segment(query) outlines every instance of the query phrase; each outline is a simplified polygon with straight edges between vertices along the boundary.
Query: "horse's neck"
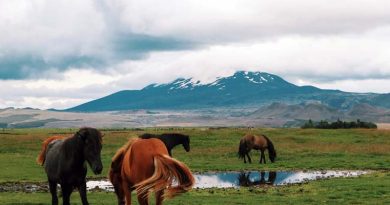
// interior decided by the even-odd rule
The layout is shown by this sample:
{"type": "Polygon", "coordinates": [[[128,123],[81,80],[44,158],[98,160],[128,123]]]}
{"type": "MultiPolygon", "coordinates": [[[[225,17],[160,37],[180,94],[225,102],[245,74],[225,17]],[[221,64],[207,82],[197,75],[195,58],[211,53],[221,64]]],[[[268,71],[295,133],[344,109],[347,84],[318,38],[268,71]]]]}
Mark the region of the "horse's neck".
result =
{"type": "Polygon", "coordinates": [[[83,164],[85,160],[83,150],[84,145],[83,144],[82,140],[77,136],[72,136],[74,137],[69,138],[63,142],[63,147],[65,154],[66,157],[70,159],[74,159],[71,161],[76,164],[83,164]]]}
{"type": "Polygon", "coordinates": [[[172,144],[172,146],[175,146],[179,144],[184,144],[184,138],[179,136],[175,136],[175,138],[171,140],[170,140],[172,144]]]}

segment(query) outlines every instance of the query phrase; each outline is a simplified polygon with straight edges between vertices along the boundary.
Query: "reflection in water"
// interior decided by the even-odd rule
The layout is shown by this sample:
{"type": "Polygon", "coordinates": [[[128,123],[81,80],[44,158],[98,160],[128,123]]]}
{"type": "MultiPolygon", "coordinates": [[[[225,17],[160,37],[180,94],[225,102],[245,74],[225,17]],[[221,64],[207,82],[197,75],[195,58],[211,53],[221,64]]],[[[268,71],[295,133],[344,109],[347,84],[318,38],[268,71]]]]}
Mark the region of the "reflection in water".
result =
{"type": "Polygon", "coordinates": [[[239,186],[244,186],[244,187],[260,185],[273,185],[276,179],[276,177],[277,173],[273,171],[274,172],[269,172],[268,175],[267,179],[266,179],[264,171],[259,172],[260,176],[260,180],[251,180],[250,176],[251,174],[251,172],[246,172],[248,173],[242,172],[238,175],[238,178],[239,186]]]}
{"type": "Polygon", "coordinates": [[[276,172],[254,171],[247,172],[222,172],[210,173],[198,174],[194,175],[196,180],[194,188],[224,188],[246,186],[273,185],[283,185],[301,183],[311,180],[324,179],[322,178],[345,177],[352,177],[361,175],[367,173],[367,171],[313,171],[309,172],[303,171],[280,171],[276,172]]]}
{"type": "MultiPolygon", "coordinates": [[[[281,171],[275,172],[253,171],[247,172],[213,172],[198,174],[194,174],[196,182],[194,188],[226,188],[233,187],[233,188],[242,186],[246,187],[253,186],[276,185],[274,186],[301,183],[311,180],[324,179],[322,178],[345,177],[353,177],[368,173],[368,171],[301,171],[281,171]]],[[[0,183],[0,192],[6,192],[10,191],[15,192],[25,192],[48,191],[48,187],[46,183],[0,183]]],[[[113,191],[112,185],[108,180],[95,181],[91,180],[87,182],[87,190],[99,189],[109,191],[113,191]]]]}

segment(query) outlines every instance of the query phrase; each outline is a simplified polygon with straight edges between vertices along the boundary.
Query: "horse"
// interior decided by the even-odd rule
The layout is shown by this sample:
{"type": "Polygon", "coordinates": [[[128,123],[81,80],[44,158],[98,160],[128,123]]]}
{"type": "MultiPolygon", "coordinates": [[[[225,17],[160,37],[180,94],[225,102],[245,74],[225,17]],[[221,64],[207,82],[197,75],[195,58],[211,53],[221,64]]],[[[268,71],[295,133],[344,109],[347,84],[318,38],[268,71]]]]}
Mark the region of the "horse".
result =
{"type": "Polygon", "coordinates": [[[262,171],[260,173],[260,179],[258,180],[253,180],[253,182],[250,178],[251,172],[245,173],[246,172],[242,172],[238,175],[238,179],[237,177],[240,186],[246,186],[244,187],[259,185],[264,185],[269,184],[267,185],[272,185],[274,184],[276,179],[277,173],[273,171],[269,172],[268,180],[265,180],[265,173],[266,172],[262,171]]]}
{"type": "Polygon", "coordinates": [[[183,163],[169,156],[167,149],[162,141],[154,138],[149,139],[131,138],[128,143],[118,150],[113,158],[109,172],[109,179],[113,185],[118,201],[118,205],[131,205],[131,191],[136,190],[137,194],[137,198],[140,205],[149,205],[148,196],[152,189],[155,193],[156,205],[161,205],[164,198],[171,198],[180,193],[186,192],[190,190],[194,184],[195,180],[189,168],[183,163]],[[175,181],[175,185],[171,184],[175,181]]]}
{"type": "Polygon", "coordinates": [[[88,205],[88,201],[86,195],[86,180],[87,168],[85,164],[86,160],[95,174],[101,174],[103,167],[100,154],[102,147],[102,134],[97,130],[93,128],[89,128],[85,127],[76,132],[72,137],[53,136],[43,141],[41,151],[37,159],[38,164],[45,167],[44,168],[48,178],[50,192],[52,196],[52,205],[58,205],[57,188],[57,184],[61,185],[62,196],[63,200],[63,205],[70,205],[70,196],[74,188],[78,188],[83,205],[88,205]]]}
{"type": "Polygon", "coordinates": [[[188,135],[185,135],[177,133],[166,133],[159,135],[146,133],[139,136],[139,138],[145,139],[156,138],[162,140],[166,147],[170,156],[172,156],[171,150],[177,145],[180,144],[182,144],[187,153],[188,152],[190,151],[190,140],[188,135]]]}
{"type": "Polygon", "coordinates": [[[273,144],[269,138],[267,136],[263,135],[258,136],[258,135],[247,134],[243,137],[242,137],[240,141],[238,154],[239,158],[243,158],[244,159],[244,163],[246,163],[246,159],[245,156],[247,156],[249,163],[251,163],[251,159],[248,153],[252,150],[250,149],[260,150],[261,154],[259,163],[261,164],[264,160],[264,164],[266,163],[264,151],[266,150],[264,149],[268,149],[269,157],[272,163],[273,161],[274,163],[276,156],[276,151],[273,144]]]}

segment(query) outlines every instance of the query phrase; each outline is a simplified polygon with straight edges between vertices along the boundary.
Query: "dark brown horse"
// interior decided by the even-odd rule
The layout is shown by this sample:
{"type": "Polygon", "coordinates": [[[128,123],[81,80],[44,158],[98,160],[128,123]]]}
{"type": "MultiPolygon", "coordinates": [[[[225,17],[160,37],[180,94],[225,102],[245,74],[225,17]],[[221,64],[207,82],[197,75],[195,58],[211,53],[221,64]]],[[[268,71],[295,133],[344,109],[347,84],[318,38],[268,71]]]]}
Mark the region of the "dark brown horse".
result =
{"type": "Polygon", "coordinates": [[[116,155],[112,158],[111,168],[109,172],[109,178],[113,185],[118,199],[118,204],[120,205],[124,204],[129,205],[131,204],[131,192],[136,189],[139,205],[149,205],[148,196],[150,191],[153,190],[155,194],[156,205],[161,205],[164,198],[166,197],[170,198],[180,193],[185,192],[191,189],[194,183],[194,178],[190,170],[185,164],[174,159],[169,156],[167,149],[162,141],[157,139],[148,139],[132,138],[127,144],[117,151],[116,155]]]}
{"type": "Polygon", "coordinates": [[[61,186],[63,205],[69,205],[70,201],[70,196],[74,188],[78,188],[83,205],[88,205],[86,194],[86,180],[87,168],[85,164],[86,160],[95,174],[100,174],[103,168],[100,155],[102,147],[102,136],[100,132],[93,128],[83,128],[71,137],[66,138],[61,136],[54,136],[47,139],[43,142],[41,151],[37,159],[37,163],[44,166],[48,178],[50,191],[52,198],[52,205],[58,205],[57,188],[58,182],[61,186]]]}
{"type": "Polygon", "coordinates": [[[177,133],[166,133],[158,135],[159,134],[152,134],[146,133],[139,136],[139,138],[145,139],[156,138],[162,140],[166,147],[170,156],[172,156],[171,151],[176,145],[182,144],[185,150],[188,152],[190,151],[190,140],[188,135],[185,135],[177,133]]]}
{"type": "Polygon", "coordinates": [[[238,154],[239,158],[243,158],[244,159],[244,163],[246,163],[246,156],[248,159],[249,163],[251,163],[251,157],[250,159],[249,153],[252,149],[259,150],[261,153],[259,164],[263,162],[266,163],[264,151],[268,148],[269,157],[272,163],[273,161],[274,163],[276,156],[276,151],[273,144],[269,138],[264,135],[260,135],[246,134],[240,141],[238,154]]]}

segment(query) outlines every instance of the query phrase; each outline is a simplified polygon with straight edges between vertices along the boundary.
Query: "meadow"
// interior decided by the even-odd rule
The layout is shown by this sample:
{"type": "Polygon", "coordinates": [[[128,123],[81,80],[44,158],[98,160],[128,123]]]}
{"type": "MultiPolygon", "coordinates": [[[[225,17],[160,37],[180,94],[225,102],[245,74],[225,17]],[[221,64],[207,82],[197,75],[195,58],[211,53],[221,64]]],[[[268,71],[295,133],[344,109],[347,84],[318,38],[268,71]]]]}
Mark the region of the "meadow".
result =
{"type": "MultiPolygon", "coordinates": [[[[173,132],[178,132],[190,135],[191,139],[191,151],[187,154],[182,147],[176,147],[173,151],[173,156],[187,164],[193,172],[240,170],[373,170],[370,174],[354,178],[343,178],[314,181],[305,184],[275,187],[257,187],[234,189],[195,189],[172,200],[168,200],[164,204],[282,204],[316,204],[320,203],[331,204],[381,204],[390,203],[390,130],[362,129],[347,130],[343,129],[333,130],[265,128],[246,129],[245,128],[146,128],[142,129],[100,129],[104,134],[102,157],[104,168],[103,173],[99,176],[95,176],[89,171],[89,177],[106,177],[111,158],[119,148],[130,138],[146,132],[154,133],[173,132]],[[270,163],[267,157],[267,164],[258,164],[259,154],[252,151],[253,164],[244,164],[237,156],[238,142],[245,133],[264,133],[274,142],[278,155],[276,163],[270,163]]],[[[0,133],[0,184],[6,182],[45,182],[46,178],[43,168],[35,163],[42,141],[46,138],[53,135],[72,135],[77,129],[2,129],[0,133]]],[[[0,204],[50,204],[50,193],[22,193],[0,192],[0,204]]],[[[90,192],[88,196],[91,204],[116,204],[114,193],[99,192],[90,192]]],[[[77,193],[72,193],[72,200],[76,205],[81,203],[77,193]]]]}

